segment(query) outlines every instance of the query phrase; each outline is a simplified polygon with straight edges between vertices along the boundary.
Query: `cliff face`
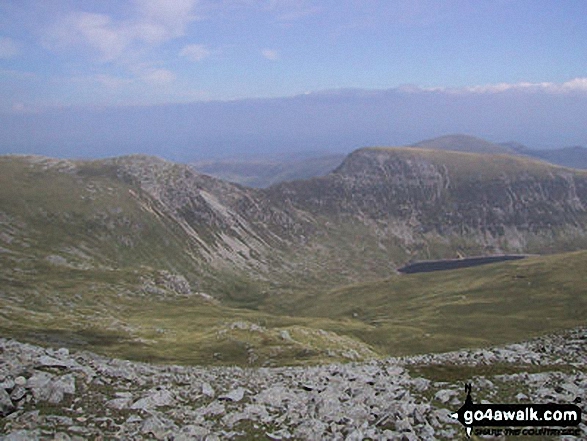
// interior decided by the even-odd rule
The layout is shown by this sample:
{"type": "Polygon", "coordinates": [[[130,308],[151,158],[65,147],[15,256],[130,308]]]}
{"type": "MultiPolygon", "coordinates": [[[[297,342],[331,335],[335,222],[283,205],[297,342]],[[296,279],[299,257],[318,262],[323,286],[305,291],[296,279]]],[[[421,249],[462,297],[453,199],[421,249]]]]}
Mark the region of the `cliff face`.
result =
{"type": "Polygon", "coordinates": [[[0,236],[4,259],[21,252],[34,262],[49,257],[51,261],[65,261],[81,267],[130,267],[145,265],[184,275],[193,284],[197,280],[208,280],[207,286],[214,287],[228,275],[273,282],[334,284],[385,276],[409,260],[507,252],[546,252],[587,248],[587,173],[507,155],[486,155],[417,149],[360,149],[348,156],[340,167],[325,177],[279,184],[264,190],[247,188],[195,173],[190,167],[144,156],[136,156],[89,162],[57,161],[44,158],[2,158],[2,188],[0,192],[0,236]]]}
{"type": "Polygon", "coordinates": [[[539,238],[539,243],[546,247],[556,246],[557,237],[570,235],[584,241],[587,221],[587,174],[526,159],[503,155],[482,155],[409,149],[363,149],[352,153],[340,167],[327,177],[285,184],[272,188],[272,198],[278,204],[289,204],[317,215],[329,217],[338,221],[351,220],[374,224],[384,229],[388,225],[402,225],[410,230],[410,237],[438,236],[449,240],[456,237],[467,238],[481,246],[499,246],[501,250],[541,251],[527,248],[539,238]]]}
{"type": "Polygon", "coordinates": [[[181,229],[186,238],[186,244],[191,244],[212,267],[235,271],[243,271],[257,276],[270,270],[272,266],[287,266],[283,254],[291,244],[298,242],[300,236],[308,235],[314,229],[312,220],[288,208],[272,205],[262,192],[199,174],[190,167],[145,157],[115,159],[118,178],[128,182],[140,190],[138,200],[144,201],[162,216],[181,229]]]}

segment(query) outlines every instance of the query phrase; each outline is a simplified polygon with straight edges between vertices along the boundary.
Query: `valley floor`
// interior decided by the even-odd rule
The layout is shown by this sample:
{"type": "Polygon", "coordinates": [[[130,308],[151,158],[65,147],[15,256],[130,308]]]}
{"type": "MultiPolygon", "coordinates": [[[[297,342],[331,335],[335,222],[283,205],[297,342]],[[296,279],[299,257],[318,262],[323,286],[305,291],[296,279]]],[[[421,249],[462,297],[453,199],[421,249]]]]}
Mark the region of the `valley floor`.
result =
{"type": "MultiPolygon", "coordinates": [[[[88,352],[71,352],[66,349],[49,349],[0,338],[0,431],[2,440],[163,439],[185,440],[254,439],[357,439],[405,440],[466,439],[464,428],[448,415],[460,408],[465,399],[464,382],[471,382],[473,402],[512,403],[571,403],[580,397],[584,415],[587,384],[587,327],[536,338],[527,342],[491,348],[378,360],[366,363],[336,364],[308,367],[261,368],[164,366],[108,358],[88,352]]],[[[587,426],[581,423],[575,436],[556,437],[552,439],[587,439],[587,426]]]]}

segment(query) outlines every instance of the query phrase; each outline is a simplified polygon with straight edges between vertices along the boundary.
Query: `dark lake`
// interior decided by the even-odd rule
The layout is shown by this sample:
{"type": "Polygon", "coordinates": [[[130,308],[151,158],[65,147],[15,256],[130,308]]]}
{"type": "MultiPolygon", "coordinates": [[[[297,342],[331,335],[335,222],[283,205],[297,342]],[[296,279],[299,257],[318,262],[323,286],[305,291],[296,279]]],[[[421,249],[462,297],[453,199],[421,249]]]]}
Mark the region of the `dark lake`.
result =
{"type": "Polygon", "coordinates": [[[412,263],[398,269],[399,273],[409,274],[438,271],[457,269],[471,267],[493,263],[512,260],[519,260],[528,257],[525,255],[500,255],[496,256],[473,257],[460,259],[452,259],[425,261],[412,263]]]}

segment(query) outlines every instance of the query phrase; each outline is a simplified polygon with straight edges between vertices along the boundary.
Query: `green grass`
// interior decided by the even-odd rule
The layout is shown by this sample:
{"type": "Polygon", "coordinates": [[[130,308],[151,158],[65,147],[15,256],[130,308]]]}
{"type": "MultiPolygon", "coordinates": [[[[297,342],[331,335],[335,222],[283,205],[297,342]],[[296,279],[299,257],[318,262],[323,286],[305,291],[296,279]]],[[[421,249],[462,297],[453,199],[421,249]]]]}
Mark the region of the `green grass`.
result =
{"type": "Polygon", "coordinates": [[[370,344],[382,353],[393,355],[446,351],[466,347],[475,347],[522,340],[532,336],[584,324],[587,316],[587,251],[531,258],[520,261],[500,263],[475,268],[420,274],[395,276],[383,281],[346,287],[311,297],[299,297],[295,314],[358,321],[366,325],[348,333],[370,344]]]}
{"type": "Polygon", "coordinates": [[[43,295],[34,281],[21,279],[16,291],[28,293],[29,304],[20,303],[6,295],[1,298],[0,327],[5,335],[48,344],[80,347],[120,357],[168,363],[232,365],[280,365],[351,361],[348,350],[353,350],[358,360],[384,356],[448,351],[468,347],[478,347],[525,340],[531,337],[584,324],[587,313],[586,274],[587,252],[576,252],[450,271],[397,276],[377,282],[356,285],[309,296],[302,292],[292,293],[287,309],[280,310],[274,298],[271,305],[255,309],[229,307],[223,304],[212,304],[196,296],[186,297],[171,293],[159,300],[140,294],[140,281],[157,274],[156,270],[89,272],[84,280],[80,271],[54,272],[52,281],[46,280],[43,295]]]}
{"type": "MultiPolygon", "coordinates": [[[[446,166],[453,176],[464,180],[473,178],[480,181],[510,175],[514,176],[526,174],[530,175],[548,177],[552,171],[565,168],[536,159],[522,156],[516,156],[508,154],[483,154],[432,149],[403,147],[369,147],[361,150],[369,150],[392,153],[400,157],[421,158],[440,165],[446,166]],[[481,162],[483,166],[479,167],[481,162]]],[[[572,172],[579,175],[587,175],[586,171],[572,169],[572,172]]]]}
{"type": "MultiPolygon", "coordinates": [[[[472,237],[421,236],[410,248],[393,234],[376,234],[371,225],[354,218],[339,219],[316,214],[311,220],[316,231],[303,245],[292,241],[259,258],[268,262],[265,270],[251,270],[207,260],[201,248],[161,206],[156,197],[150,196],[132,179],[118,177],[120,163],[131,159],[78,163],[71,172],[71,163],[7,156],[0,161],[0,329],[4,335],[47,344],[79,347],[121,357],[177,363],[261,365],[319,363],[450,350],[523,340],[536,335],[584,324],[587,313],[587,252],[560,254],[455,271],[388,277],[396,266],[409,259],[454,256],[459,249],[470,255],[484,252],[472,237]],[[194,294],[184,295],[165,285],[165,273],[184,276],[194,294]],[[207,302],[197,292],[213,295],[220,303],[207,302]]],[[[461,153],[403,150],[399,155],[425,155],[466,171],[473,168],[473,156],[461,153]]],[[[547,166],[530,160],[497,158],[494,172],[516,173],[547,166]]],[[[156,164],[152,174],[162,181],[182,178],[182,167],[156,164]]],[[[193,225],[202,239],[212,244],[219,233],[194,220],[193,225]]],[[[555,242],[571,247],[573,236],[560,233],[555,242]]],[[[137,158],[149,165],[148,158],[137,158]]]]}

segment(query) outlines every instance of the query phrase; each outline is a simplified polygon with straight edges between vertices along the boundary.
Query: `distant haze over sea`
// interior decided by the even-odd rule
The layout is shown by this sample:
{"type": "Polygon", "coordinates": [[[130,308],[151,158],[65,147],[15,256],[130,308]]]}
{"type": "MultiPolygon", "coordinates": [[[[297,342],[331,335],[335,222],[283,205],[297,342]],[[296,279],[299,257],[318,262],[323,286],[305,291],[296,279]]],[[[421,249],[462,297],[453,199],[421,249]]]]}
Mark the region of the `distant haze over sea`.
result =
{"type": "Polygon", "coordinates": [[[432,90],[405,87],[387,90],[336,90],[282,98],[203,102],[145,106],[47,108],[29,112],[0,113],[0,154],[37,154],[58,157],[103,157],[134,153],[152,154],[176,161],[190,161],[209,158],[274,156],[303,151],[335,152],[346,153],[363,146],[388,145],[405,145],[449,133],[465,133],[496,142],[516,141],[532,148],[548,148],[587,144],[587,94],[583,91],[553,91],[543,88],[512,88],[504,90],[432,90]]]}

